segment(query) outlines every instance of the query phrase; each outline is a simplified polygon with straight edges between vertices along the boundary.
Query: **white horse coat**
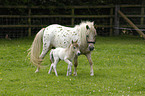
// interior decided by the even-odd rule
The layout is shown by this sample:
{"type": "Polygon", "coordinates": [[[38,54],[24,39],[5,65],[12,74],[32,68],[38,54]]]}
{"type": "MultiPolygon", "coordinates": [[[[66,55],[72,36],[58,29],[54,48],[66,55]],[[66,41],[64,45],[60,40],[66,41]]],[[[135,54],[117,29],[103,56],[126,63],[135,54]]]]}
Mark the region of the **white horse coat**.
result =
{"type": "MultiPolygon", "coordinates": [[[[93,68],[93,63],[91,59],[91,52],[94,48],[94,45],[96,37],[96,31],[94,27],[94,22],[93,22],[85,21],[87,22],[83,22],[79,25],[75,25],[77,26],[70,28],[72,27],[66,27],[56,24],[54,24],[40,30],[37,34],[35,38],[31,47],[30,56],[31,61],[38,67],[36,71],[34,72],[38,72],[40,68],[40,65],[42,60],[50,49],[54,47],[57,48],[57,47],[61,47],[65,48],[69,45],[72,40],[78,40],[78,44],[80,47],[81,54],[84,54],[87,58],[90,64],[91,68],[91,76],[94,75],[93,68]],[[43,49],[40,56],[41,47],[41,43],[42,45],[41,39],[43,39],[43,49]]],[[[77,55],[74,60],[74,65],[75,67],[74,71],[74,75],[77,75],[76,68],[78,64],[77,63],[77,57],[78,59],[77,55]]]]}

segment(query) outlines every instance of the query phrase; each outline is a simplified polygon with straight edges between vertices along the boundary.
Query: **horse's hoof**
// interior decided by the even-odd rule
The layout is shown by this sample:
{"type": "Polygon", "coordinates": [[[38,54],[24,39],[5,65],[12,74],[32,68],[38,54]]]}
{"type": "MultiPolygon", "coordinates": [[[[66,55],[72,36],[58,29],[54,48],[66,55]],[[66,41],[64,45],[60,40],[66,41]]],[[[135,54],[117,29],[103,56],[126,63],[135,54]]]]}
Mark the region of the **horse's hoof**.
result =
{"type": "Polygon", "coordinates": [[[77,76],[77,73],[72,74],[75,76],[77,76]]]}
{"type": "Polygon", "coordinates": [[[94,73],[91,73],[90,76],[94,76],[94,73]]]}

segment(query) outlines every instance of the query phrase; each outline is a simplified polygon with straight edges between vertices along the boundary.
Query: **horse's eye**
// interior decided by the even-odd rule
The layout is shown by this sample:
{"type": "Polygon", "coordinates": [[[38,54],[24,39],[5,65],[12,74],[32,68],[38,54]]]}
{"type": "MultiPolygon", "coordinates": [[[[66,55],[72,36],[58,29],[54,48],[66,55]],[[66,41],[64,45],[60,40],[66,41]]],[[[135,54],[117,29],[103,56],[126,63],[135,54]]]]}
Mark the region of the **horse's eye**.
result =
{"type": "Polygon", "coordinates": [[[76,49],[76,47],[73,48],[76,49]]]}

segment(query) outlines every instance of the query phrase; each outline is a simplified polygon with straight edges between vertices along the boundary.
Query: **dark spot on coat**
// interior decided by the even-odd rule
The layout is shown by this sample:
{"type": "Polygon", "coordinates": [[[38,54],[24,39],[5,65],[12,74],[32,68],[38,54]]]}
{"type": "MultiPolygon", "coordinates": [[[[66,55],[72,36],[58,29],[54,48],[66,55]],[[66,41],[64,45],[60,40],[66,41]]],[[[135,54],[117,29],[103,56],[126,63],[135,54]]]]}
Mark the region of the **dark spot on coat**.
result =
{"type": "Polygon", "coordinates": [[[64,38],[65,37],[67,36],[63,34],[64,38]]]}

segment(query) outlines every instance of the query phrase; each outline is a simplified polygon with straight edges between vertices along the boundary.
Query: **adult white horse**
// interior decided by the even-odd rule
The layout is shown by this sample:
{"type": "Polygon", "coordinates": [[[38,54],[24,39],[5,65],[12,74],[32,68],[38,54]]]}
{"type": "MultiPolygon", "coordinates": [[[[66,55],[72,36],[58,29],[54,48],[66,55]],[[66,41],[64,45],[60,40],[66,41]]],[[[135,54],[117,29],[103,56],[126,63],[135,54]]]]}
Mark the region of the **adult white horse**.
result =
{"type": "MultiPolygon", "coordinates": [[[[78,40],[78,43],[80,47],[81,54],[85,55],[87,58],[90,64],[91,69],[90,71],[90,75],[92,76],[94,75],[93,68],[93,63],[91,57],[91,51],[93,51],[95,42],[96,40],[96,35],[97,35],[96,31],[94,27],[94,22],[86,21],[87,22],[83,22],[79,25],[76,25],[76,26],[72,28],[73,27],[66,27],[56,24],[54,24],[42,29],[37,33],[35,38],[30,49],[30,59],[33,64],[37,66],[37,70],[34,72],[39,72],[40,66],[41,63],[43,59],[49,50],[52,48],[62,47],[65,48],[70,45],[71,41],[74,40],[74,41],[78,40]],[[41,51],[42,41],[43,41],[43,46],[42,53],[41,51]],[[39,53],[41,52],[41,54],[39,53]]],[[[74,74],[76,77],[77,73],[77,69],[78,61],[77,63],[78,56],[75,56],[74,61],[74,74]]]]}

